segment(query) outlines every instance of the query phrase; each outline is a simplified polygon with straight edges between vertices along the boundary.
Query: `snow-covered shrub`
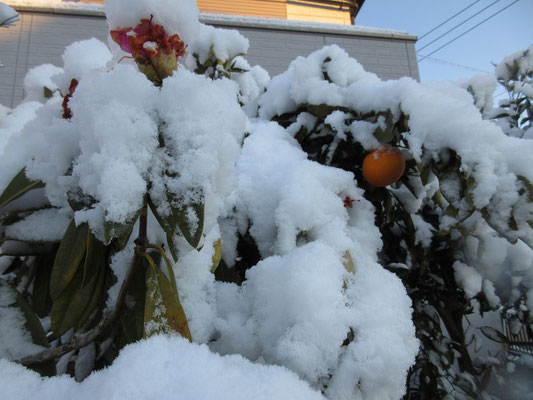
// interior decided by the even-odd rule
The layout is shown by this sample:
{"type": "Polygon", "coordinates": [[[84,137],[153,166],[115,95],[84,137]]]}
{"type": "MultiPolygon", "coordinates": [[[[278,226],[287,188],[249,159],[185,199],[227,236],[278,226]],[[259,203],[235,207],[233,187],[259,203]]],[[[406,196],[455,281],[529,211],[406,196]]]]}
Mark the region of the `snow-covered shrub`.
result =
{"type": "Polygon", "coordinates": [[[201,25],[194,0],[108,0],[106,4],[111,40],[108,46],[94,39],[73,44],[65,50],[63,67],[41,66],[29,72],[26,80],[27,102],[0,113],[0,334],[0,390],[11,398],[115,398],[401,399],[409,382],[424,374],[420,390],[436,399],[446,391],[469,393],[478,388],[477,376],[486,366],[476,365],[469,353],[461,321],[474,296],[484,309],[522,301],[531,306],[532,271],[531,144],[506,135],[492,122],[483,121],[468,92],[451,84],[423,86],[410,79],[382,82],[335,45],[294,61],[287,72],[272,79],[258,66],[251,67],[244,57],[249,43],[239,33],[201,25]],[[365,182],[360,168],[367,152],[383,145],[403,148],[407,171],[396,184],[377,188],[365,182]],[[47,376],[68,373],[72,378],[53,377],[42,380],[16,362],[47,376]],[[416,368],[407,376],[421,345],[416,368]],[[457,359],[460,374],[451,368],[457,359]]]}
{"type": "MultiPolygon", "coordinates": [[[[448,396],[473,398],[486,389],[495,359],[483,359],[470,350],[473,336],[480,342],[482,333],[498,341],[506,340],[490,326],[476,331],[464,328],[466,315],[505,308],[520,313],[522,322],[530,329],[530,314],[533,283],[533,198],[532,141],[508,137],[496,124],[483,119],[480,110],[487,110],[487,96],[472,99],[469,92],[451,83],[433,83],[422,85],[408,78],[392,81],[381,81],[374,75],[366,72],[340,48],[331,46],[294,61],[287,72],[273,78],[264,95],[259,98],[258,118],[276,120],[298,141],[311,160],[352,172],[366,199],[372,203],[376,211],[375,221],[384,242],[378,258],[380,263],[401,277],[413,302],[414,310],[413,318],[421,344],[421,351],[410,374],[409,391],[427,398],[440,398],[448,396]],[[406,158],[406,172],[398,182],[386,187],[374,187],[363,178],[363,160],[370,151],[380,147],[400,148],[406,158]]],[[[486,81],[477,86],[487,88],[486,81]]]]}
{"type": "Polygon", "coordinates": [[[523,138],[533,139],[533,45],[527,49],[508,56],[499,64],[496,67],[495,74],[498,81],[505,89],[509,98],[500,101],[498,107],[493,110],[489,116],[497,122],[508,135],[523,138]]]}

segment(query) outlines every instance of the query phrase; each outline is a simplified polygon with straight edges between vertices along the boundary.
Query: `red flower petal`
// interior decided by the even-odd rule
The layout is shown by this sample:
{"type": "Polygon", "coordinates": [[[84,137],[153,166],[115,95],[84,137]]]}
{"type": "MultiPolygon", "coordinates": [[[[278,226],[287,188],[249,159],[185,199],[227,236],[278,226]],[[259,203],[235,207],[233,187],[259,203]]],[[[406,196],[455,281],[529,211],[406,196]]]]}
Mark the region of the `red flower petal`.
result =
{"type": "Polygon", "coordinates": [[[78,84],[78,82],[76,79],[72,79],[71,82],[69,89],[69,93],[65,96],[64,97],[62,104],[63,109],[63,113],[62,117],[65,119],[70,119],[72,118],[72,114],[71,110],[68,105],[68,103],[74,92],[78,84]]]}
{"type": "Polygon", "coordinates": [[[131,44],[131,36],[132,29],[130,28],[125,28],[127,29],[115,30],[110,31],[111,38],[120,46],[122,50],[126,52],[131,54],[132,53],[131,44]],[[127,34],[130,33],[130,35],[127,34]]]}

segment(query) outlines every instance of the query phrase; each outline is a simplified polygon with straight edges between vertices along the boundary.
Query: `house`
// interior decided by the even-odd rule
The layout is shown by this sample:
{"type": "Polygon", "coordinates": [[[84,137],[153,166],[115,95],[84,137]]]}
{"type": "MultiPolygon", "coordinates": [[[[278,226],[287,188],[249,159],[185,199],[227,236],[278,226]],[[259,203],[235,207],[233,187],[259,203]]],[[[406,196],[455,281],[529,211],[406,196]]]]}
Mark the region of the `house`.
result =
{"type": "MultiPolygon", "coordinates": [[[[364,1],[332,0],[197,0],[201,13],[200,20],[204,23],[223,28],[236,29],[249,39],[250,47],[246,58],[251,65],[261,65],[273,76],[285,71],[292,60],[298,56],[304,56],[329,44],[337,44],[360,62],[366,70],[375,73],[383,79],[397,79],[406,75],[418,80],[419,76],[415,50],[416,36],[404,32],[351,25],[364,1]]],[[[45,63],[61,66],[61,56],[66,46],[73,42],[94,37],[107,43],[108,31],[102,0],[83,0],[79,2],[55,0],[36,0],[33,4],[27,0],[3,0],[19,12],[21,18],[17,25],[0,33],[0,57],[5,67],[0,69],[0,104],[11,108],[20,103],[24,96],[22,83],[26,72],[33,67],[45,63]]]]}
{"type": "MultiPolygon", "coordinates": [[[[309,21],[330,23],[352,25],[356,16],[365,0],[249,0],[197,0],[197,5],[201,13],[206,13],[247,16],[290,20],[309,21]]],[[[103,4],[105,0],[81,0],[82,3],[103,4]]]]}

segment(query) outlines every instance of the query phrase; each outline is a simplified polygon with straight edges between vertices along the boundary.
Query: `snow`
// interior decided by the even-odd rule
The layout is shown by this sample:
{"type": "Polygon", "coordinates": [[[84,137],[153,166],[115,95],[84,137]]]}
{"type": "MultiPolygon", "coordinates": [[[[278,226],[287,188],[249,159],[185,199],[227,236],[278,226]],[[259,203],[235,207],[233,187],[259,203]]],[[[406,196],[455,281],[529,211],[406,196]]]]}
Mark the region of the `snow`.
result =
{"type": "Polygon", "coordinates": [[[404,387],[405,367],[418,351],[412,325],[403,323],[411,313],[405,290],[396,278],[376,264],[376,251],[381,245],[373,219],[372,208],[355,186],[351,173],[311,162],[290,135],[276,124],[256,121],[250,135],[245,141],[238,167],[237,209],[243,211],[251,224],[250,231],[265,259],[249,271],[241,289],[224,284],[218,285],[217,309],[220,316],[216,323],[220,336],[211,346],[222,353],[237,351],[253,359],[260,357],[266,362],[287,366],[311,382],[324,382],[329,388],[330,398],[375,395],[374,388],[379,387],[392,398],[400,397],[404,387]],[[356,278],[347,272],[341,261],[347,250],[354,255],[356,278]],[[356,366],[368,357],[376,360],[389,359],[390,370],[381,361],[374,364],[365,362],[365,372],[356,366]],[[341,345],[353,326],[357,340],[344,350],[341,345]],[[395,313],[385,314],[375,311],[390,301],[396,304],[395,313]],[[358,200],[349,211],[342,203],[346,195],[358,200]],[[381,331],[384,320],[398,328],[394,333],[381,331]],[[235,295],[243,298],[238,303],[246,306],[235,307],[235,295]],[[298,239],[303,231],[305,236],[303,242],[298,239]],[[390,344],[387,349],[379,344],[384,342],[390,344]],[[347,284],[345,293],[338,289],[347,284]],[[343,380],[348,374],[351,380],[343,380]]]}
{"type": "Polygon", "coordinates": [[[103,215],[106,221],[126,222],[141,208],[146,188],[145,178],[151,165],[152,156],[158,144],[157,133],[157,122],[153,120],[154,106],[158,92],[132,65],[120,64],[110,72],[95,76],[90,80],[82,80],[69,104],[73,112],[72,125],[77,126],[77,132],[80,136],[80,153],[73,168],[71,185],[78,184],[82,191],[99,202],[93,208],[76,214],[77,222],[88,221],[92,229],[98,232],[97,228],[103,215]],[[98,104],[94,104],[93,98],[99,98],[98,104]]]}
{"type": "MultiPolygon", "coordinates": [[[[0,109],[0,192],[24,166],[29,178],[44,181],[46,188],[13,202],[12,208],[45,201],[51,208],[33,213],[4,231],[14,239],[59,240],[72,215],[77,223],[87,222],[98,238],[103,239],[105,222],[126,223],[136,216],[148,195],[160,216],[169,216],[172,209],[202,202],[205,208],[203,233],[197,250],[180,233],[168,239],[151,212],[148,216],[148,240],[166,248],[173,244],[179,256],[172,266],[194,344],[176,337],[158,336],[126,346],[110,368],[93,373],[80,384],[65,376],[43,379],[8,360],[0,360],[0,389],[9,398],[159,398],[210,399],[400,399],[404,395],[407,372],[414,362],[419,347],[411,317],[411,301],[399,278],[377,262],[383,244],[375,219],[375,210],[351,172],[312,162],[294,137],[302,127],[313,127],[318,118],[303,111],[287,129],[270,120],[308,104],[342,107],[324,120],[339,141],[351,135],[368,151],[380,145],[373,133],[377,126],[385,127],[383,116],[374,123],[352,119],[346,108],[362,113],[390,110],[394,118],[409,114],[406,157],[421,164],[432,157],[443,162],[450,148],[460,156],[461,170],[473,180],[471,204],[461,196],[459,180],[431,177],[426,185],[413,182],[414,195],[405,186],[391,190],[412,216],[418,246],[429,247],[436,230],[418,214],[440,187],[452,202],[475,208],[471,215],[442,217],[441,231],[462,223],[469,229],[464,241],[464,262],[454,263],[455,278],[469,299],[483,291],[492,305],[516,300],[518,286],[527,288],[530,308],[533,296],[533,233],[527,222],[533,215],[520,175],[533,182],[533,141],[510,137],[479,113],[490,104],[490,88],[495,81],[479,77],[469,83],[420,83],[408,78],[383,82],[337,46],[329,46],[292,62],[288,71],[271,79],[260,66],[216,81],[195,72],[194,52],[202,61],[213,55],[223,63],[233,59],[237,68],[249,69],[245,56],[249,41],[236,31],[217,29],[200,23],[195,0],[109,0],[105,6],[110,29],[133,27],[149,15],[170,34],[180,34],[188,49],[177,70],[156,88],[113,41],[107,45],[94,39],[74,43],[65,49],[62,66],[37,66],[25,77],[26,101],[12,110],[0,109]],[[236,262],[238,233],[249,233],[255,241],[262,259],[248,270],[242,286],[217,281],[211,272],[215,242],[222,241],[222,256],[230,268],[236,262]],[[63,119],[62,95],[67,94],[73,78],[80,82],[68,102],[73,118],[63,119]],[[503,239],[494,229],[507,230],[512,215],[518,227],[503,239]],[[86,202],[81,210],[72,211],[67,199],[86,202]],[[482,218],[481,210],[491,215],[491,226],[482,218]],[[51,98],[44,97],[43,85],[54,92],[51,98]],[[478,97],[464,90],[471,85],[478,97]]],[[[21,331],[21,316],[4,306],[1,316],[10,322],[1,324],[2,338],[16,336],[16,351],[2,348],[0,354],[10,359],[36,351],[21,331]]],[[[126,248],[112,256],[111,267],[117,281],[108,291],[107,309],[113,308],[134,251],[133,234],[126,248]]],[[[77,360],[76,377],[87,377],[94,348],[86,348],[77,360]]],[[[9,292],[2,287],[1,304],[12,302],[9,292]]],[[[191,210],[186,215],[193,226],[200,222],[191,210]]],[[[41,1],[40,5],[58,5],[59,1],[41,1]]]]}
{"type": "Polygon", "coordinates": [[[477,74],[471,78],[458,81],[457,84],[461,87],[470,91],[474,97],[474,104],[482,113],[486,113],[492,109],[494,101],[493,95],[496,89],[498,83],[496,77],[492,75],[482,74],[477,74]]]}
{"type": "Polygon", "coordinates": [[[63,93],[67,92],[70,85],[71,79],[81,80],[85,75],[91,71],[104,68],[111,59],[112,55],[108,48],[105,44],[94,38],[90,39],[72,43],[66,48],[62,56],[63,62],[63,74],[58,74],[52,79],[63,93]]]}
{"type": "Polygon", "coordinates": [[[70,10],[87,11],[87,10],[94,11],[99,11],[103,9],[103,6],[99,4],[83,3],[79,3],[78,1],[60,0],[7,0],[4,2],[13,7],[42,7],[62,9],[70,10]]]}
{"type": "Polygon", "coordinates": [[[460,287],[464,290],[465,294],[468,298],[472,298],[476,296],[482,289],[482,277],[476,270],[476,269],[463,263],[456,261],[453,266],[455,273],[455,277],[456,281],[460,287]]]}
{"type": "Polygon", "coordinates": [[[15,306],[16,298],[16,293],[8,284],[0,280],[0,339],[0,363],[7,359],[11,360],[19,358],[42,351],[43,347],[33,344],[31,336],[29,332],[25,327],[26,322],[23,314],[21,310],[15,306]]]}
{"type": "Polygon", "coordinates": [[[15,10],[4,3],[0,3],[0,27],[2,27],[6,28],[12,26],[14,26],[16,23],[20,18],[15,10]]]}
{"type": "Polygon", "coordinates": [[[321,394],[313,390],[293,373],[283,367],[254,364],[239,356],[221,356],[211,353],[205,345],[192,344],[183,338],[156,336],[131,345],[124,349],[111,367],[94,373],[80,383],[65,375],[52,378],[42,378],[37,374],[7,360],[0,360],[0,389],[5,397],[14,400],[20,399],[37,398],[44,400],[76,398],[81,400],[99,398],[107,398],[137,400],[152,398],[167,400],[178,398],[185,400],[208,399],[225,400],[253,399],[264,400],[276,399],[297,400],[313,400],[323,399],[321,394]]]}
{"type": "Polygon", "coordinates": [[[51,64],[42,64],[44,65],[36,66],[28,71],[24,79],[24,89],[26,96],[24,101],[34,100],[42,103],[46,102],[43,86],[47,88],[57,95],[57,90],[59,89],[56,83],[52,81],[51,77],[63,72],[62,68],[57,67],[51,64]]]}
{"type": "Polygon", "coordinates": [[[21,221],[7,227],[5,233],[6,237],[13,239],[24,241],[48,241],[52,242],[61,240],[71,219],[71,215],[59,212],[55,209],[45,209],[33,213],[21,221]]]}
{"type": "Polygon", "coordinates": [[[113,255],[110,265],[114,275],[117,279],[117,281],[108,291],[108,296],[106,304],[106,310],[112,310],[118,298],[119,293],[127,272],[131,264],[132,260],[132,252],[134,251],[134,247],[133,243],[129,243],[122,251],[120,251],[113,255]]]}
{"type": "Polygon", "coordinates": [[[386,37],[392,38],[397,37],[408,38],[415,41],[416,36],[407,34],[406,32],[389,29],[384,29],[372,27],[367,27],[359,25],[347,25],[318,22],[290,20],[271,18],[266,19],[257,17],[204,13],[200,15],[203,22],[215,25],[248,26],[253,27],[262,26],[277,29],[299,31],[312,31],[327,32],[341,34],[351,34],[386,37]]]}
{"type": "Polygon", "coordinates": [[[517,70],[518,74],[524,74],[533,69],[533,44],[529,48],[524,51],[519,51],[514,53],[507,56],[496,66],[495,70],[495,74],[497,78],[508,80],[513,76],[509,68],[513,69],[516,62],[517,70]]]}

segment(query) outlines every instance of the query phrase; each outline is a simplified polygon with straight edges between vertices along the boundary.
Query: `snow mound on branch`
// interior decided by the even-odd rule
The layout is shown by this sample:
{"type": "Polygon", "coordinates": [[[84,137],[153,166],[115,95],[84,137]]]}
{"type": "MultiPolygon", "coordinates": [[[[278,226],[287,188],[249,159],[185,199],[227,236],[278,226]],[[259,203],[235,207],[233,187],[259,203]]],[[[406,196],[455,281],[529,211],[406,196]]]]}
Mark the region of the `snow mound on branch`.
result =
{"type": "Polygon", "coordinates": [[[519,140],[506,136],[497,125],[482,119],[478,109],[474,106],[472,96],[465,90],[450,82],[421,84],[408,77],[393,81],[381,81],[373,74],[364,71],[358,62],[349,58],[347,53],[334,44],[317,51],[306,58],[300,57],[293,61],[287,71],[273,78],[265,93],[259,99],[259,116],[264,120],[293,111],[301,104],[343,106],[365,113],[374,110],[390,110],[395,114],[401,110],[410,115],[409,124],[411,131],[408,138],[413,157],[418,161],[422,155],[422,147],[436,154],[444,148],[453,148],[461,156],[465,170],[473,172],[477,182],[474,198],[476,205],[480,207],[486,206],[491,198],[500,188],[499,179],[505,179],[505,174],[511,172],[533,180],[533,171],[528,156],[533,150],[533,142],[519,140]],[[330,82],[323,78],[326,71],[330,82]]]}
{"type": "Polygon", "coordinates": [[[376,253],[382,244],[374,222],[373,207],[364,199],[361,191],[356,187],[351,173],[312,162],[286,130],[276,124],[256,121],[244,145],[238,165],[239,186],[236,192],[238,220],[244,233],[250,220],[250,233],[254,238],[264,259],[248,271],[242,287],[218,283],[216,304],[219,317],[215,323],[219,336],[210,346],[223,354],[238,352],[249,358],[286,366],[317,387],[327,388],[328,398],[375,398],[376,393],[393,398],[400,398],[405,390],[406,372],[419,349],[410,317],[410,301],[399,279],[376,263],[376,253]],[[347,253],[354,263],[355,276],[345,268],[347,253]],[[346,196],[354,199],[353,208],[343,206],[346,196]],[[383,330],[384,325],[394,326],[394,330],[383,330]]]}
{"type": "Polygon", "coordinates": [[[237,355],[222,357],[213,353],[204,345],[192,344],[182,338],[158,336],[125,347],[112,365],[104,370],[95,372],[79,384],[72,378],[64,376],[49,378],[42,378],[36,373],[6,360],[0,360],[0,389],[5,397],[14,400],[34,398],[45,400],[63,400],[75,398],[81,400],[88,400],[97,398],[106,399],[142,400],[154,398],[165,400],[175,399],[192,400],[202,399],[209,400],[247,400],[251,399],[264,400],[278,399],[283,400],[315,400],[323,399],[321,394],[313,390],[293,373],[282,367],[254,364],[237,355]]]}
{"type": "Polygon", "coordinates": [[[45,87],[49,89],[53,92],[59,89],[56,83],[51,80],[52,76],[62,73],[63,69],[50,64],[42,64],[44,65],[36,66],[28,71],[24,79],[24,88],[26,96],[24,100],[26,101],[35,100],[43,103],[47,101],[44,95],[44,89],[45,87]]]}
{"type": "Polygon", "coordinates": [[[344,268],[337,251],[319,241],[301,246],[286,255],[268,257],[250,270],[242,289],[226,284],[219,284],[217,302],[219,316],[216,325],[221,337],[210,346],[223,354],[237,352],[251,359],[261,359],[266,362],[286,366],[317,387],[326,386],[329,399],[372,398],[400,399],[404,392],[407,369],[413,363],[418,347],[410,317],[411,313],[410,302],[400,281],[393,275],[360,253],[356,257],[357,268],[355,277],[349,275],[344,268]],[[354,336],[351,343],[349,337],[350,327],[354,336]],[[338,290],[346,284],[346,290],[338,290]],[[394,329],[382,329],[385,325],[394,329]]]}
{"type": "Polygon", "coordinates": [[[0,161],[0,169],[2,173],[0,176],[0,188],[2,193],[13,177],[17,174],[27,161],[27,148],[26,143],[20,141],[17,134],[23,129],[26,124],[34,119],[38,110],[43,105],[35,101],[31,101],[22,104],[12,110],[6,111],[5,115],[0,121],[0,151],[3,155],[0,161]],[[11,151],[4,151],[9,148],[11,151]]]}
{"type": "Polygon", "coordinates": [[[157,123],[154,119],[154,105],[159,91],[141,74],[131,65],[118,65],[112,71],[101,73],[81,81],[70,103],[73,114],[72,120],[80,134],[80,153],[74,164],[72,179],[85,193],[99,202],[91,209],[77,214],[77,223],[88,220],[95,231],[104,214],[106,221],[125,222],[142,206],[146,185],[144,178],[147,174],[151,164],[152,156],[158,144],[157,135],[157,123]]]}
{"type": "Polygon", "coordinates": [[[512,77],[512,71],[516,66],[518,74],[525,74],[529,71],[533,70],[533,44],[529,48],[524,51],[519,51],[509,55],[504,58],[495,68],[495,73],[496,77],[501,79],[508,80],[512,77]]]}
{"type": "Polygon", "coordinates": [[[299,235],[304,235],[309,240],[321,240],[341,250],[346,250],[351,243],[348,225],[350,215],[342,200],[347,196],[358,201],[353,212],[360,210],[361,218],[354,225],[367,230],[375,240],[368,252],[374,253],[380,248],[379,233],[373,221],[371,206],[363,198],[362,192],[355,186],[352,174],[342,170],[328,167],[307,160],[307,155],[289,134],[277,124],[259,122],[253,125],[252,135],[246,139],[238,166],[239,174],[238,204],[237,208],[244,211],[251,221],[251,231],[263,256],[287,253],[296,247],[299,235]]]}
{"type": "MultiPolygon", "coordinates": [[[[512,280],[504,261],[496,262],[490,258],[490,264],[484,261],[483,252],[491,253],[489,243],[497,232],[505,232],[500,253],[505,260],[507,253],[514,260],[512,242],[524,243],[530,248],[524,253],[533,254],[533,231],[526,221],[533,221],[533,206],[523,194],[526,190],[523,177],[533,183],[533,141],[507,136],[497,124],[483,119],[479,109],[487,108],[491,98],[490,93],[495,83],[494,79],[479,77],[469,85],[481,96],[474,97],[464,88],[467,83],[435,82],[420,84],[409,77],[385,82],[367,72],[343,50],[333,44],[315,52],[306,58],[300,57],[293,61],[286,72],[273,78],[264,93],[258,100],[260,118],[269,119],[299,110],[300,114],[291,132],[295,134],[300,126],[313,126],[313,117],[308,114],[310,121],[306,121],[306,115],[300,107],[309,105],[345,107],[360,114],[389,110],[396,117],[402,112],[408,116],[409,133],[403,133],[408,143],[412,158],[416,161],[445,159],[451,149],[461,158],[461,170],[469,179],[472,206],[475,210],[468,222],[474,236],[480,239],[479,253],[467,262],[476,268],[484,278],[490,279],[500,291],[498,295],[508,298],[512,287],[522,284],[529,288],[533,287],[533,281],[513,273],[512,280]],[[481,214],[485,209],[490,215],[490,227],[484,222],[481,214]],[[517,227],[510,229],[510,220],[515,221],[517,227]],[[497,280],[495,275],[506,276],[505,280],[497,280]]],[[[417,198],[405,186],[392,190],[411,214],[418,212],[432,197],[439,186],[438,180],[434,179],[417,188],[417,198]]],[[[521,72],[531,68],[532,48],[525,52],[519,52],[505,59],[496,71],[505,77],[506,65],[516,63],[521,72]]],[[[353,135],[368,151],[377,145],[367,126],[356,120],[349,127],[353,135]]],[[[327,122],[333,126],[344,125],[343,112],[337,111],[328,116],[327,122]]],[[[446,230],[460,221],[456,218],[443,217],[441,229],[446,230]]],[[[459,181],[441,181],[442,187],[459,187],[459,181]]],[[[427,235],[417,238],[428,243],[427,235]]],[[[533,271],[533,264],[528,264],[527,271],[533,271]]]]}

